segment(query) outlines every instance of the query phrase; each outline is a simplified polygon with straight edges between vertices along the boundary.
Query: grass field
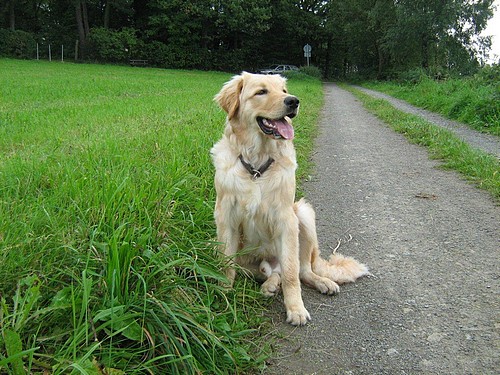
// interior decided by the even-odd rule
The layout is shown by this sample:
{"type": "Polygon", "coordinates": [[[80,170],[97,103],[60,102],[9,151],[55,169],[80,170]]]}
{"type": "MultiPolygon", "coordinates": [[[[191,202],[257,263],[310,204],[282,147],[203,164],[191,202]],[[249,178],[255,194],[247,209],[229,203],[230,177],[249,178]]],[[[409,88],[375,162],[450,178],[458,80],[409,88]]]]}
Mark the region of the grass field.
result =
{"type": "MultiPolygon", "coordinates": [[[[0,372],[20,373],[142,373],[165,374],[212,373],[244,373],[263,367],[268,348],[259,331],[263,324],[265,304],[251,280],[240,278],[234,291],[228,291],[219,286],[222,277],[214,246],[215,229],[212,217],[214,199],[213,174],[209,150],[222,133],[225,115],[211,100],[230,74],[55,63],[0,59],[0,331],[0,372]]],[[[289,81],[290,91],[301,98],[301,113],[295,121],[299,163],[305,167],[322,99],[321,85],[317,80],[294,80],[289,81]]],[[[308,169],[303,167],[298,172],[305,174],[308,169]]]]}

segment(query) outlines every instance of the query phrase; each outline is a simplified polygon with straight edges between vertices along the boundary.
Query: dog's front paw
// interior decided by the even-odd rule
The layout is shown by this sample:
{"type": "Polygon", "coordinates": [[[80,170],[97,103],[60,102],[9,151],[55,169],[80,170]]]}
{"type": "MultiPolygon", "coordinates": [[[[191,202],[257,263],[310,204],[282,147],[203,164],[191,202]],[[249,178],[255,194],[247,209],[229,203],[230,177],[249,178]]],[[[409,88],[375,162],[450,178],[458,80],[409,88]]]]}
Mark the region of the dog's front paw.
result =
{"type": "Polygon", "coordinates": [[[236,276],[236,272],[233,268],[229,268],[225,270],[226,280],[221,280],[219,281],[219,285],[223,288],[228,289],[228,290],[233,288],[234,282],[236,276]]]}
{"type": "Polygon", "coordinates": [[[288,309],[287,307],[287,319],[286,321],[292,325],[297,326],[302,326],[306,324],[311,318],[309,312],[304,308],[306,307],[303,307],[299,308],[294,308],[288,309]]]}

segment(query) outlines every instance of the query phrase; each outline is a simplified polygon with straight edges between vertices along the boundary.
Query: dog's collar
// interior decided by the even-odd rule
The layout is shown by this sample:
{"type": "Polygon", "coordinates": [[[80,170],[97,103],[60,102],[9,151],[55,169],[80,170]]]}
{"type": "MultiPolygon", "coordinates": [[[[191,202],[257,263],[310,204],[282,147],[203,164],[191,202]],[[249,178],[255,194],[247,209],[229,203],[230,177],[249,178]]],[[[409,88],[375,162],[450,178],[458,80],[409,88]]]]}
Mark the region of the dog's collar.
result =
{"type": "Polygon", "coordinates": [[[244,160],[242,155],[240,153],[239,157],[240,161],[250,174],[251,175],[253,180],[254,180],[262,176],[263,173],[272,165],[275,160],[271,158],[268,159],[266,163],[265,163],[258,169],[254,168],[250,163],[248,163],[244,160]]]}

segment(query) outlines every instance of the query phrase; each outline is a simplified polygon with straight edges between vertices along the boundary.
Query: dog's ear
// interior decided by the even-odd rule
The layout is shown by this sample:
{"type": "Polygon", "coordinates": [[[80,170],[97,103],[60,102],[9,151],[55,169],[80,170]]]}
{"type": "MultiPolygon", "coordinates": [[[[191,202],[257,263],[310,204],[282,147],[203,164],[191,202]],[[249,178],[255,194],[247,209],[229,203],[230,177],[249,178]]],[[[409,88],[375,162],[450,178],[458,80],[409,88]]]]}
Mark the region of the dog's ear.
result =
{"type": "Polygon", "coordinates": [[[235,76],[224,85],[220,92],[213,98],[227,114],[229,120],[235,117],[239,109],[240,101],[240,96],[243,86],[244,76],[242,75],[235,76]]]}

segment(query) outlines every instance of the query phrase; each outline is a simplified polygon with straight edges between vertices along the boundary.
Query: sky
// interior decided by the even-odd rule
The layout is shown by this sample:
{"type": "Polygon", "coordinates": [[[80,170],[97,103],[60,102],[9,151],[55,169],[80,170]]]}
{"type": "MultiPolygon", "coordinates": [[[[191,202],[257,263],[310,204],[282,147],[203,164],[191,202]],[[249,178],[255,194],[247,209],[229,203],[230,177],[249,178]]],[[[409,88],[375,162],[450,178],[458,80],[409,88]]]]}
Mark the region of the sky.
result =
{"type": "Polygon", "coordinates": [[[490,58],[489,62],[498,62],[500,55],[500,0],[495,0],[494,4],[497,8],[492,18],[489,20],[486,29],[480,34],[485,36],[492,35],[492,46],[490,54],[490,58]],[[496,57],[492,56],[496,54],[496,57]]]}

